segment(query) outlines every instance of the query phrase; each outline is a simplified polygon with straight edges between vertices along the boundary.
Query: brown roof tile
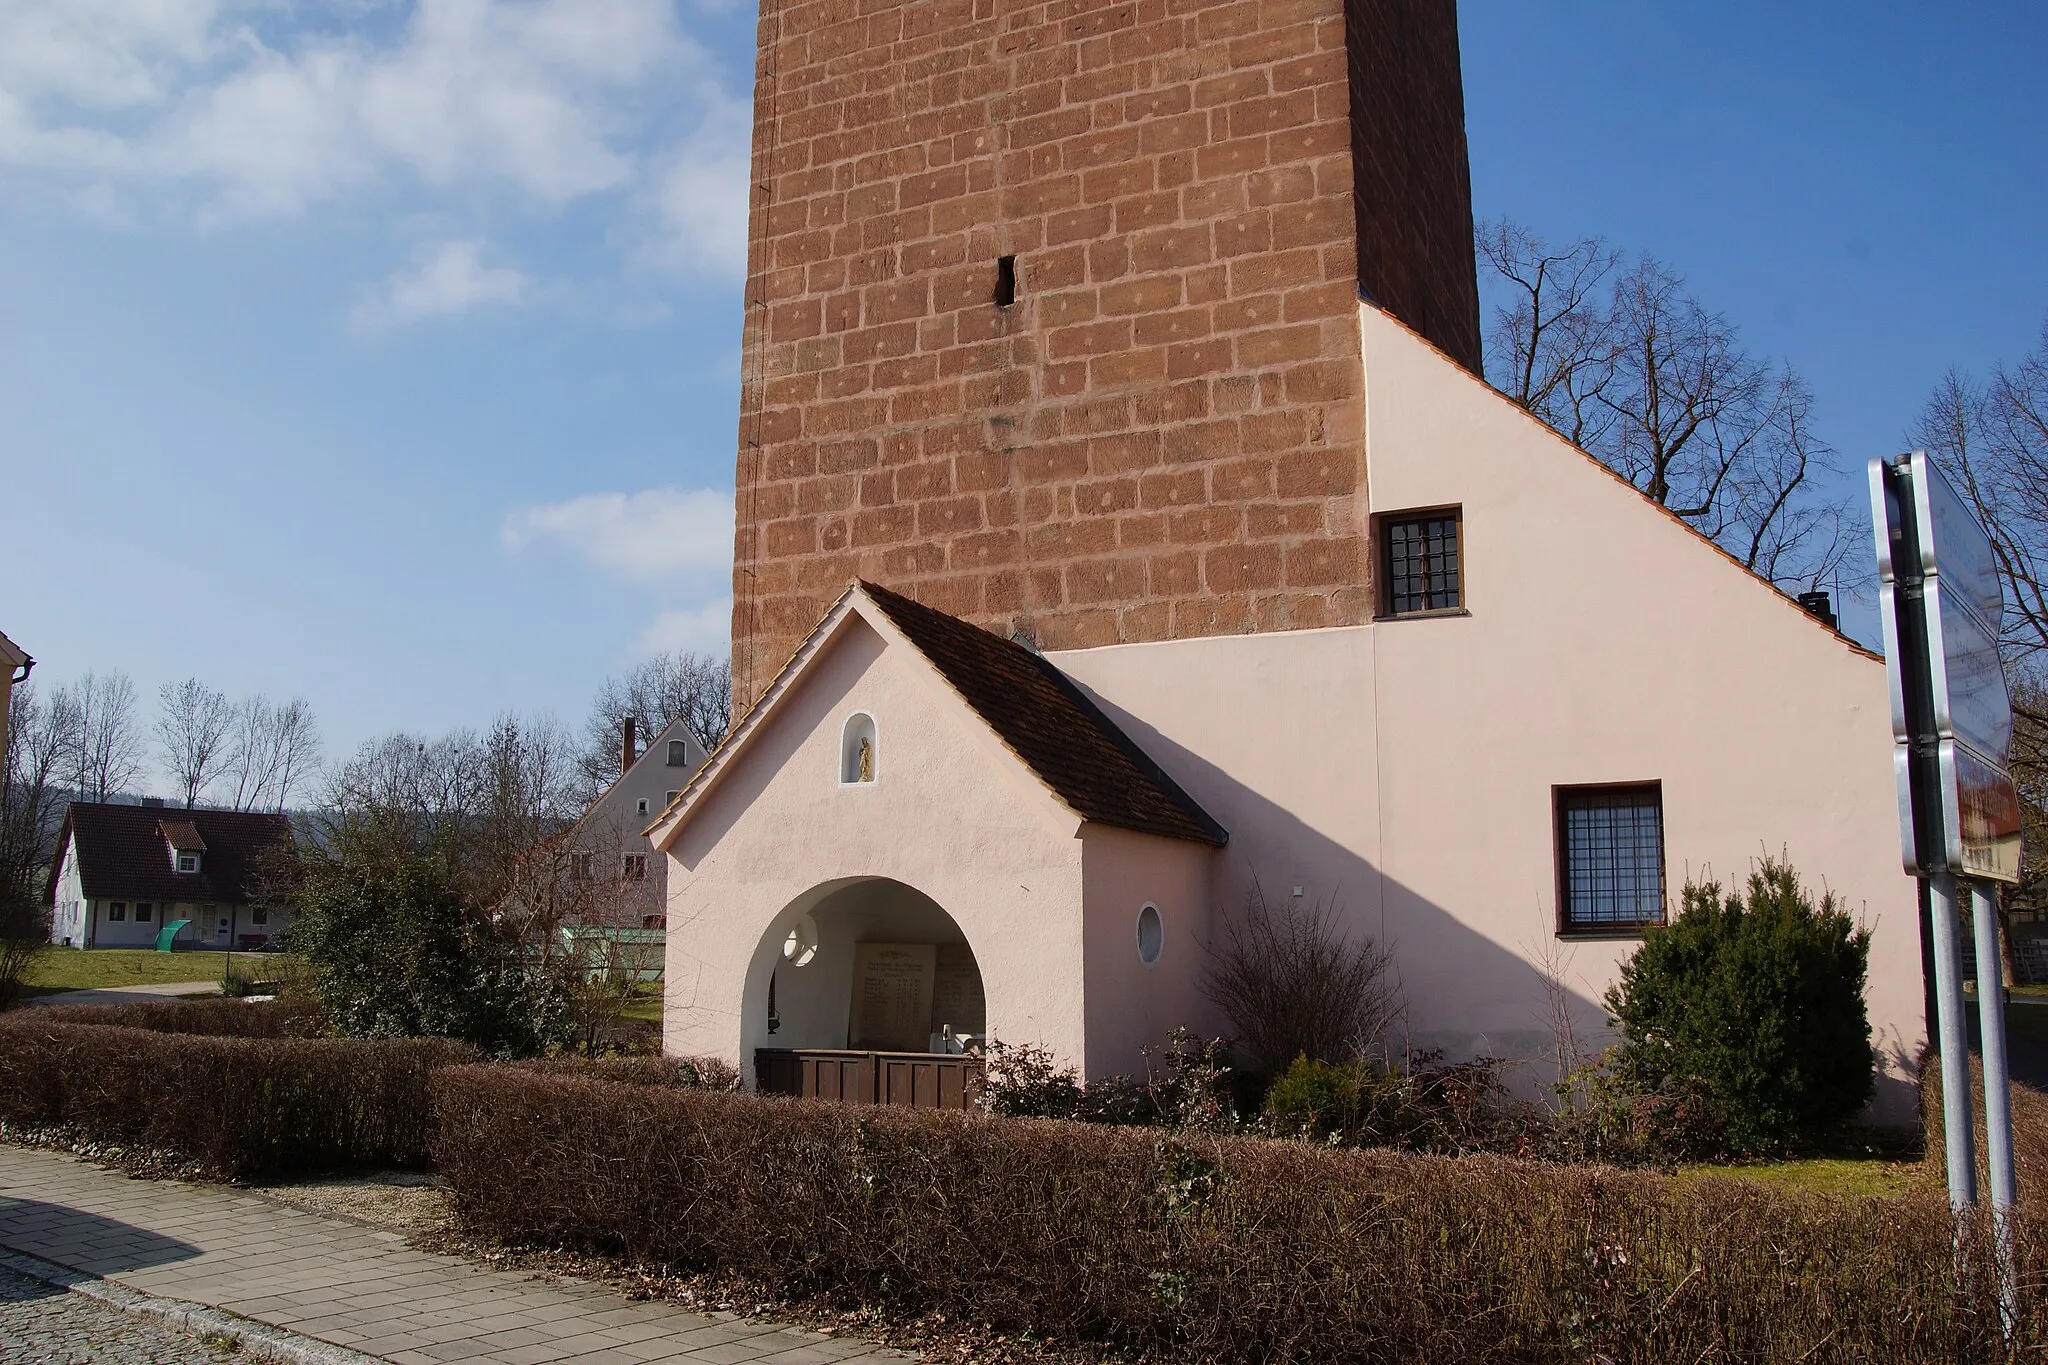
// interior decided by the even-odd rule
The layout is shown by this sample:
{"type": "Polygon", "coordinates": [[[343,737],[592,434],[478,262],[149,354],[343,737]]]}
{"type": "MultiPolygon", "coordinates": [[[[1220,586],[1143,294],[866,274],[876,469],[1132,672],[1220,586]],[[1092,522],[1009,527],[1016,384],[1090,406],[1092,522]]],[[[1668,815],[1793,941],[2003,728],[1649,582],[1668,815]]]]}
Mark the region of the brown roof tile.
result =
{"type": "MultiPolygon", "coordinates": [[[[293,840],[289,820],[281,814],[183,809],[167,819],[164,807],[75,802],[67,810],[62,840],[75,840],[83,893],[88,900],[115,899],[246,905],[253,861],[264,849],[293,840]],[[170,831],[188,826],[204,851],[200,873],[179,875],[173,868],[170,831]]],[[[54,868],[49,893],[55,899],[54,868]]]]}
{"type": "Polygon", "coordinates": [[[862,589],[997,734],[1065,804],[1085,819],[1140,832],[1222,846],[1228,833],[1165,774],[1067,675],[1030,650],[875,584],[862,582],[862,589]]]}

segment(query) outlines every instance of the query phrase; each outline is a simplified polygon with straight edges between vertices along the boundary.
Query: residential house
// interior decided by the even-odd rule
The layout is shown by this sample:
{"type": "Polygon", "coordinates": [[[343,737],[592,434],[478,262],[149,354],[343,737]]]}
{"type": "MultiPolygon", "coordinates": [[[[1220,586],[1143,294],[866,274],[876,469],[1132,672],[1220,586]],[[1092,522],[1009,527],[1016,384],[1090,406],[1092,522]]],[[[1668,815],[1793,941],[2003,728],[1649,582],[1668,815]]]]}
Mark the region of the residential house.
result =
{"type": "Polygon", "coordinates": [[[264,853],[292,843],[290,820],[282,814],[103,803],[72,802],[67,810],[48,887],[52,943],[81,948],[154,948],[164,928],[184,921],[174,946],[246,950],[266,948],[290,925],[290,910],[252,899],[258,862],[264,853]]]}
{"type": "Polygon", "coordinates": [[[1390,947],[1407,1009],[1393,1044],[1520,1061],[1526,1087],[1555,1076],[1552,1004],[1561,999],[1582,1046],[1605,1038],[1604,991],[1690,877],[1739,882],[1757,857],[1782,854],[1872,929],[1867,1002],[1882,1065],[1876,1115],[1910,1120],[1925,1025],[1915,881],[1901,869],[1884,664],[1483,382],[1455,7],[1446,0],[1222,0],[1199,11],[953,11],[944,25],[916,21],[909,3],[763,0],[762,70],[777,72],[777,98],[760,105],[745,341],[735,574],[733,732],[654,825],[669,886],[665,1047],[726,1057],[769,1088],[927,1103],[958,1099],[927,1059],[981,1036],[1043,1045],[1089,1078],[1133,1070],[1175,1026],[1228,1031],[1201,986],[1226,917],[1249,902],[1327,908],[1343,931],[1390,947]]]}
{"type": "Polygon", "coordinates": [[[14,685],[26,680],[34,664],[34,660],[10,640],[4,633],[0,633],[0,753],[4,753],[7,745],[11,692],[14,685]]]}
{"type": "Polygon", "coordinates": [[[571,837],[570,878],[588,888],[581,898],[595,920],[612,928],[653,930],[663,927],[666,904],[667,869],[665,860],[656,856],[645,832],[675,799],[706,758],[705,747],[680,716],[666,723],[642,752],[639,746],[637,718],[625,717],[621,725],[621,776],[583,813],[571,837]]]}

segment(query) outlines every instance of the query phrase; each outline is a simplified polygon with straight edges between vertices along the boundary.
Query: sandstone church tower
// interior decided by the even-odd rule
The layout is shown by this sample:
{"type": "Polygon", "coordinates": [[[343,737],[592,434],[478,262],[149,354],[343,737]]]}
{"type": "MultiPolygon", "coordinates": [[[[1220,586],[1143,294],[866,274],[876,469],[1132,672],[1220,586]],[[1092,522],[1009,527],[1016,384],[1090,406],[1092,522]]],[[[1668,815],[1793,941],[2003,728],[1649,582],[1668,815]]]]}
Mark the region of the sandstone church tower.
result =
{"type": "Polygon", "coordinates": [[[733,655],[735,706],[744,711],[851,578],[869,578],[974,623],[1053,649],[1358,623],[1372,618],[1359,291],[1472,371],[1481,360],[1455,0],[763,0],[759,32],[738,472],[733,655]]]}

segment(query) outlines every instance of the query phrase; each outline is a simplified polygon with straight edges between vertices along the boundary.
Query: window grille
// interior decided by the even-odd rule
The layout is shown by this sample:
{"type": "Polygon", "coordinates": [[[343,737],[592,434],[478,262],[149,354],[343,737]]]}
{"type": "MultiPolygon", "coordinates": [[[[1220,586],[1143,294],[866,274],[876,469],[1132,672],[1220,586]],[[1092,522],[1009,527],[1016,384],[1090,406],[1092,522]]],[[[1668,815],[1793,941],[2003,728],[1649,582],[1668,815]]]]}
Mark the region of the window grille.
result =
{"type": "Polygon", "coordinates": [[[1662,921],[1665,897],[1660,787],[1652,786],[1564,789],[1558,793],[1558,828],[1561,929],[1572,930],[1637,927],[1662,921]]]}
{"type": "Polygon", "coordinates": [[[1381,541],[1383,546],[1384,604],[1388,616],[1457,609],[1462,605],[1460,562],[1460,518],[1456,511],[1384,519],[1381,523],[1381,541]]]}

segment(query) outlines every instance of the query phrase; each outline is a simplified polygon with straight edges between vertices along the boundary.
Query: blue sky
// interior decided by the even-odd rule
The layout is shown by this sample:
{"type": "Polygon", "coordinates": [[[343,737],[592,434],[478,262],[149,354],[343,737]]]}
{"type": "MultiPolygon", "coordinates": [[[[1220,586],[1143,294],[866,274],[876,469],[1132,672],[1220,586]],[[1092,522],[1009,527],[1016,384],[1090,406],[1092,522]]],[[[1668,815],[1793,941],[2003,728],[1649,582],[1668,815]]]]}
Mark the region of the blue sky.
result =
{"type": "MultiPolygon", "coordinates": [[[[0,495],[9,545],[0,567],[0,623],[57,681],[89,669],[125,668],[145,690],[193,673],[230,692],[308,696],[335,751],[392,728],[440,730],[509,709],[579,716],[598,680],[660,645],[718,647],[725,631],[753,9],[701,0],[246,0],[0,0],[0,495]]],[[[1596,233],[1667,260],[1762,351],[1789,359],[1815,386],[1820,428],[1852,464],[1890,450],[1940,372],[2020,356],[2048,317],[2046,13],[2036,6],[1531,5],[1467,1],[1460,9],[1476,207],[1559,238],[1596,233]]]]}

